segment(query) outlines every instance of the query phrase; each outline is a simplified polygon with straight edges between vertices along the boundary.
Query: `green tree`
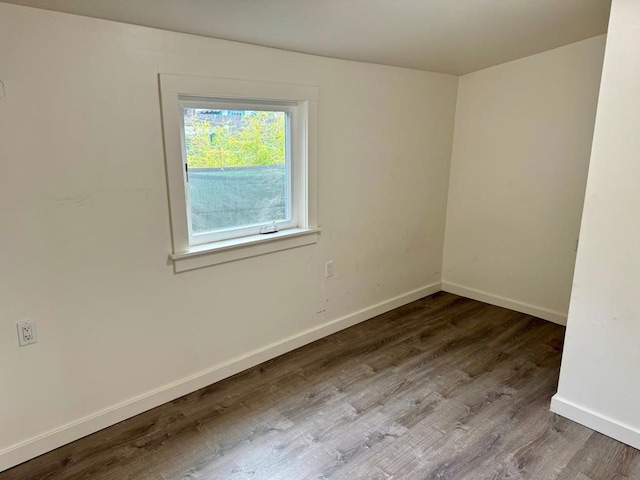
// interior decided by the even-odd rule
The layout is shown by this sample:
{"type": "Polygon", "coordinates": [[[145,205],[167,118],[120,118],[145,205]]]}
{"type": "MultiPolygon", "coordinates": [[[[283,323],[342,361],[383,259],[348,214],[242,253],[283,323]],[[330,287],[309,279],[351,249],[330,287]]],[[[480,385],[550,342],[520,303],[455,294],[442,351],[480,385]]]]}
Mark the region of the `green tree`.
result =
{"type": "Polygon", "coordinates": [[[270,165],[280,165],[285,163],[286,153],[285,122],[285,114],[281,112],[255,111],[242,116],[239,126],[230,121],[213,124],[207,121],[199,120],[195,115],[186,122],[191,125],[191,130],[186,136],[186,150],[188,166],[192,168],[213,168],[270,165]]]}

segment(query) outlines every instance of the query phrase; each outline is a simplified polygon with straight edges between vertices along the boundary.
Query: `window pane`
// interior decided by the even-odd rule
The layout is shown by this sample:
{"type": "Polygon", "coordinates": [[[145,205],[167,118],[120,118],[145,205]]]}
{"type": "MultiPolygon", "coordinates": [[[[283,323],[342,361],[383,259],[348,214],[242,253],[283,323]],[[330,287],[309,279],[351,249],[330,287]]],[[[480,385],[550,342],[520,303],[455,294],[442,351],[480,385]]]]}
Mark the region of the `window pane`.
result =
{"type": "Polygon", "coordinates": [[[224,110],[196,108],[184,108],[185,146],[188,169],[188,188],[192,233],[195,234],[284,220],[288,220],[287,203],[286,128],[286,112],[241,110],[224,110]]]}

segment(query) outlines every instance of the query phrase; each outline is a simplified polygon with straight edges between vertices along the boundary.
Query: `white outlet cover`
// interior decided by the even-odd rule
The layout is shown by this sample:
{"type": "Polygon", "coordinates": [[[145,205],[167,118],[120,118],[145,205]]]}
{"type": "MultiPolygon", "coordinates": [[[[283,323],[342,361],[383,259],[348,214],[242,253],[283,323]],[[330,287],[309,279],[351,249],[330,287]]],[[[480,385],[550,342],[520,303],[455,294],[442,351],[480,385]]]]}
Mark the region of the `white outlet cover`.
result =
{"type": "Polygon", "coordinates": [[[327,278],[332,277],[334,274],[334,263],[332,259],[331,261],[327,261],[325,267],[325,274],[327,278]]]}
{"type": "Polygon", "coordinates": [[[35,321],[26,321],[17,323],[18,338],[20,346],[24,346],[32,344],[37,343],[37,333],[35,321]]]}

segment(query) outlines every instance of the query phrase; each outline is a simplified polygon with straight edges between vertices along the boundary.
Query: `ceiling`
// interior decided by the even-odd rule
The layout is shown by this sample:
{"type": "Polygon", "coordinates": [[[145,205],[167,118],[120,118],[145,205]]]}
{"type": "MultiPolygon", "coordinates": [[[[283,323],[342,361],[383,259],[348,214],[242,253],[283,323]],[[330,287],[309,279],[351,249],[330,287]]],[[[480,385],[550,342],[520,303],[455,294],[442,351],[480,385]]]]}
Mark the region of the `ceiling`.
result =
{"type": "Polygon", "coordinates": [[[1,0],[7,2],[181,32],[201,35],[332,57],[455,74],[463,74],[592,37],[606,32],[611,0],[1,0]]]}

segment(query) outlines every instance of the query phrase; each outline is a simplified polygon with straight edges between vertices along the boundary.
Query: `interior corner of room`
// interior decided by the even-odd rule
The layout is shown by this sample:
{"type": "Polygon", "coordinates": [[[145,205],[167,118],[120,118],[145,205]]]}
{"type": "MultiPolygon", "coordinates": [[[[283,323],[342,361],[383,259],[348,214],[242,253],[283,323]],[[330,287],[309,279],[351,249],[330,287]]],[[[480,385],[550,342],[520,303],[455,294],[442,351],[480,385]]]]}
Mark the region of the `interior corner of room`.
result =
{"type": "Polygon", "coordinates": [[[551,410],[640,449],[640,393],[634,369],[638,362],[640,259],[637,243],[640,221],[634,212],[639,190],[640,63],[640,2],[613,0],[608,33],[461,75],[324,57],[0,3],[0,275],[0,471],[292,350],[441,290],[567,326],[558,391],[551,410]],[[168,258],[172,245],[158,76],[162,73],[310,85],[318,88],[317,224],[323,232],[300,246],[176,274],[168,258]],[[36,321],[37,343],[20,348],[16,336],[16,322],[36,321]]]}

